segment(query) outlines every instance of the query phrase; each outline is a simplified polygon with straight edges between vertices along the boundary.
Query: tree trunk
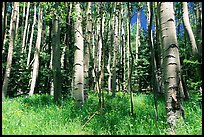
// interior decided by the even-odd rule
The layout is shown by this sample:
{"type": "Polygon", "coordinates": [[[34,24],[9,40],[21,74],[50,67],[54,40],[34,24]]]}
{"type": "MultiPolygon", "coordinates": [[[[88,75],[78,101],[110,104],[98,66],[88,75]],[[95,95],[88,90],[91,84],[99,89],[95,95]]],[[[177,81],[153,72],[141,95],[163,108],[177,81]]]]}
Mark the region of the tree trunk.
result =
{"type": "Polygon", "coordinates": [[[156,120],[158,119],[157,108],[157,93],[161,92],[160,91],[160,90],[157,78],[158,78],[157,73],[157,69],[155,57],[155,50],[153,41],[152,26],[153,8],[152,2],[148,2],[147,4],[148,10],[148,16],[147,14],[148,22],[148,28],[149,44],[151,52],[151,72],[152,76],[151,79],[152,79],[151,81],[153,89],[154,99],[155,114],[155,118],[156,120]]]}
{"type": "Polygon", "coordinates": [[[84,80],[83,75],[84,77],[83,60],[84,62],[83,55],[83,50],[84,48],[83,43],[82,30],[82,26],[81,22],[82,18],[80,14],[81,13],[80,4],[78,1],[75,5],[76,11],[75,10],[76,14],[75,31],[75,43],[76,41],[75,47],[76,45],[74,64],[74,73],[73,90],[73,97],[82,105],[84,102],[84,80]]]}
{"type": "Polygon", "coordinates": [[[122,61],[121,65],[122,64],[121,68],[122,67],[121,77],[122,83],[122,90],[125,94],[124,90],[125,92],[125,39],[124,24],[124,18],[123,20],[124,16],[124,11],[123,4],[121,1],[121,32],[122,30],[121,35],[122,41],[121,39],[122,56],[121,54],[122,58],[121,63],[122,61]]]}
{"type": "MultiPolygon", "coordinates": [[[[27,46],[29,33],[30,27],[30,22],[28,25],[26,36],[25,47],[24,51],[28,50],[27,49],[27,46]]],[[[42,39],[43,39],[43,38],[42,37],[42,39]]]]}
{"type": "Polygon", "coordinates": [[[32,46],[33,37],[34,29],[36,21],[36,5],[34,5],[34,17],[32,27],[30,39],[29,49],[27,61],[27,68],[28,68],[30,61],[31,52],[32,46]]]}
{"type": "Polygon", "coordinates": [[[2,59],[3,59],[5,51],[5,46],[7,39],[7,37],[6,39],[7,35],[9,35],[7,32],[7,28],[6,30],[7,26],[7,21],[8,11],[7,13],[8,6],[7,8],[8,5],[6,1],[5,4],[2,10],[4,10],[4,12],[2,12],[2,21],[3,25],[2,30],[3,31],[2,35],[3,39],[2,37],[3,44],[2,49],[2,59]]]}
{"type": "Polygon", "coordinates": [[[4,41],[4,37],[6,32],[7,22],[7,2],[3,2],[2,5],[2,43],[4,41]]]}
{"type": "MultiPolygon", "coordinates": [[[[56,14],[58,13],[54,13],[53,26],[53,32],[52,30],[53,34],[52,40],[53,56],[53,62],[52,66],[53,65],[52,69],[53,73],[54,92],[54,102],[56,103],[60,103],[61,97],[62,86],[61,75],[60,54],[60,31],[58,25],[58,16],[56,14]]],[[[58,8],[54,9],[57,10],[57,9],[58,8]]]]}
{"type": "Polygon", "coordinates": [[[26,36],[28,24],[28,20],[30,7],[30,2],[28,2],[27,7],[27,12],[25,24],[23,36],[22,46],[21,53],[23,57],[23,53],[25,52],[25,48],[24,50],[26,43],[26,36]]]}
{"type": "Polygon", "coordinates": [[[17,12],[17,8],[18,2],[13,2],[13,6],[14,4],[12,12],[11,20],[10,29],[11,27],[10,36],[10,40],[8,52],[7,61],[6,71],[4,75],[4,79],[2,89],[2,98],[6,97],[7,95],[7,91],[9,80],[11,69],[12,62],[13,52],[14,45],[15,39],[15,30],[16,26],[17,12]]]}
{"type": "Polygon", "coordinates": [[[157,50],[158,56],[157,60],[158,58],[157,66],[159,66],[158,69],[158,80],[160,88],[160,93],[163,94],[164,94],[165,90],[164,92],[164,85],[163,80],[164,82],[162,75],[163,68],[162,63],[163,63],[162,48],[163,50],[162,40],[161,29],[162,31],[161,27],[160,18],[161,18],[160,11],[161,3],[159,2],[157,2],[157,7],[156,11],[157,21],[156,19],[157,25],[157,30],[156,28],[157,34],[157,50]]]}
{"type": "Polygon", "coordinates": [[[38,22],[38,32],[37,36],[36,47],[34,57],[35,60],[33,65],[32,80],[30,89],[29,94],[29,96],[32,96],[34,94],[34,90],[36,85],[36,81],[38,76],[39,66],[39,61],[40,47],[41,43],[42,27],[42,10],[39,4],[38,22]]]}
{"type": "Polygon", "coordinates": [[[17,9],[17,13],[18,11],[17,16],[16,29],[16,33],[15,31],[16,34],[16,38],[18,36],[18,32],[19,22],[19,15],[20,17],[19,10],[19,4],[18,2],[17,9]]]}
{"type": "MultiPolygon", "coordinates": [[[[68,61],[67,61],[69,65],[70,66],[66,66],[69,73],[70,78],[72,75],[73,77],[74,58],[74,54],[73,50],[74,46],[74,42],[72,41],[74,41],[72,37],[74,34],[73,29],[74,31],[73,26],[74,26],[73,23],[73,19],[71,15],[73,8],[73,3],[71,2],[65,2],[67,16],[66,19],[66,34],[67,32],[66,37],[67,37],[66,39],[68,47],[68,61]]],[[[71,87],[72,87],[72,80],[70,80],[72,79],[68,80],[68,86],[71,87]]]]}
{"type": "Polygon", "coordinates": [[[87,90],[89,86],[89,72],[90,56],[90,50],[91,42],[92,26],[91,10],[91,4],[93,3],[89,2],[88,1],[87,12],[86,25],[87,23],[86,30],[86,45],[85,49],[84,64],[84,89],[87,90]]]}
{"type": "Polygon", "coordinates": [[[65,32],[63,44],[64,45],[63,48],[60,61],[61,63],[61,69],[65,69],[65,56],[67,48],[66,41],[67,36],[65,35],[67,35],[65,32]]]}
{"type": "Polygon", "coordinates": [[[187,2],[182,2],[182,7],[183,5],[182,9],[183,15],[184,26],[188,34],[189,38],[192,48],[192,52],[194,56],[197,56],[198,52],[197,46],[193,32],[191,27],[190,24],[188,13],[188,11],[187,2]]]}
{"type": "Polygon", "coordinates": [[[139,53],[140,39],[140,31],[141,27],[140,22],[140,9],[141,11],[140,6],[140,2],[138,2],[138,9],[137,20],[137,24],[136,39],[136,51],[135,55],[136,53],[135,58],[135,64],[136,64],[135,68],[135,72],[136,82],[135,80],[136,84],[135,82],[136,86],[136,89],[135,90],[137,91],[139,87],[138,72],[138,61],[139,57],[138,59],[139,53]]]}
{"type": "Polygon", "coordinates": [[[173,6],[173,2],[163,2],[162,1],[160,10],[161,18],[161,22],[160,20],[161,26],[161,30],[163,49],[163,71],[164,89],[166,97],[166,102],[167,122],[169,123],[170,127],[169,134],[175,134],[175,127],[177,123],[177,121],[176,121],[178,117],[184,114],[183,105],[182,107],[183,96],[179,88],[181,83],[180,71],[180,63],[178,47],[176,35],[175,20],[173,6]]]}
{"type": "Polygon", "coordinates": [[[131,42],[130,31],[131,33],[130,26],[130,20],[131,22],[130,15],[131,5],[129,5],[129,1],[127,6],[128,11],[127,24],[127,44],[128,50],[127,48],[128,52],[127,50],[128,62],[128,69],[127,67],[128,71],[128,91],[130,94],[130,115],[132,115],[133,117],[134,113],[134,109],[133,98],[132,88],[131,75],[132,77],[133,62],[134,62],[133,57],[131,46],[131,42]],[[130,57],[129,57],[130,55],[132,60],[130,64],[130,57]]]}
{"type": "Polygon", "coordinates": [[[104,2],[101,6],[101,15],[102,17],[101,21],[100,25],[101,23],[100,32],[101,46],[101,66],[99,72],[100,70],[99,85],[101,89],[102,87],[102,83],[104,76],[104,70],[105,56],[105,49],[104,45],[105,47],[104,40],[104,35],[105,37],[104,33],[105,27],[104,28],[105,20],[105,16],[106,12],[105,11],[105,7],[104,2]]]}
{"type": "Polygon", "coordinates": [[[118,16],[119,14],[116,8],[118,4],[116,1],[114,8],[114,25],[115,23],[114,28],[114,40],[113,45],[114,43],[113,55],[113,59],[112,74],[112,95],[115,96],[116,90],[116,65],[117,61],[116,57],[117,59],[118,44],[119,44],[118,41],[118,16]]]}
{"type": "MultiPolygon", "coordinates": [[[[25,21],[25,12],[26,6],[26,2],[23,2],[24,6],[23,7],[23,12],[22,23],[21,27],[22,25],[23,27],[25,23],[24,19],[25,21]]],[[[22,27],[21,34],[22,40],[23,38],[24,32],[24,28],[22,27]]]]}
{"type": "Polygon", "coordinates": [[[112,77],[111,70],[111,63],[112,49],[113,41],[112,43],[113,33],[113,28],[112,30],[113,26],[113,22],[112,13],[110,13],[109,28],[110,29],[109,33],[108,33],[110,38],[109,39],[110,47],[109,45],[108,56],[108,62],[107,66],[108,76],[108,96],[110,94],[111,90],[111,75],[112,77]]]}
{"type": "Polygon", "coordinates": [[[200,57],[202,57],[202,27],[201,12],[201,7],[203,6],[200,6],[200,2],[196,2],[194,3],[195,7],[195,13],[196,19],[195,17],[196,23],[196,39],[198,47],[198,52],[200,57]]]}

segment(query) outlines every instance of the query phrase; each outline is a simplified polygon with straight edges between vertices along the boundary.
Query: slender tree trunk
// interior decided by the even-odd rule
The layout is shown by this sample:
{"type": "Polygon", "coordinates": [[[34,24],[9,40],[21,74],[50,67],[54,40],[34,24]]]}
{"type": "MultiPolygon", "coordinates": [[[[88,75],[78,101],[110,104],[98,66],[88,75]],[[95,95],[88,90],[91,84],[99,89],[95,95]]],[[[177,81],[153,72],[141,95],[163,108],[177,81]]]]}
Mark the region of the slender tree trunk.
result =
{"type": "Polygon", "coordinates": [[[7,2],[4,2],[3,8],[2,11],[3,11],[2,14],[2,24],[3,22],[2,31],[2,40],[3,44],[2,49],[2,59],[3,59],[5,51],[5,44],[7,40],[6,36],[8,35],[7,32],[7,28],[6,30],[7,26],[7,20],[8,12],[7,11],[8,7],[6,6],[8,6],[7,2]]]}
{"type": "Polygon", "coordinates": [[[180,69],[180,63],[178,47],[176,35],[175,20],[173,6],[173,2],[163,2],[162,1],[160,10],[161,18],[161,22],[160,20],[161,26],[161,31],[163,47],[163,71],[164,89],[166,97],[166,101],[167,121],[170,126],[169,134],[176,134],[175,131],[176,126],[178,117],[185,114],[184,113],[183,107],[182,105],[183,97],[180,92],[181,92],[179,88],[179,84],[181,84],[180,69]]]}
{"type": "Polygon", "coordinates": [[[38,77],[39,65],[39,61],[40,47],[41,43],[42,27],[42,10],[39,4],[38,22],[38,32],[37,36],[36,47],[34,57],[35,60],[33,65],[32,80],[30,89],[29,94],[29,96],[32,96],[34,94],[34,90],[36,85],[36,81],[38,77]]]}
{"type": "Polygon", "coordinates": [[[138,72],[138,62],[137,64],[139,57],[138,59],[139,53],[140,39],[140,31],[141,27],[140,22],[140,9],[141,11],[140,6],[140,2],[138,2],[138,9],[137,20],[137,24],[136,39],[136,51],[135,55],[136,53],[135,58],[135,62],[136,66],[135,70],[136,82],[136,91],[137,91],[139,87],[138,72]]]}
{"type": "Polygon", "coordinates": [[[122,90],[125,94],[124,89],[125,91],[125,56],[124,58],[125,54],[125,39],[124,24],[124,14],[123,16],[124,12],[123,4],[121,1],[121,32],[122,30],[121,35],[122,41],[121,39],[122,56],[121,54],[122,58],[122,61],[121,59],[122,64],[121,68],[122,67],[121,77],[122,83],[122,90]]]}
{"type": "MultiPolygon", "coordinates": [[[[100,25],[98,25],[99,23],[99,19],[100,21],[99,17],[95,17],[94,19],[95,21],[93,31],[94,29],[93,42],[93,48],[94,64],[93,74],[94,80],[94,90],[97,90],[97,80],[99,79],[96,79],[100,76],[97,76],[97,75],[99,71],[99,66],[98,62],[99,64],[99,59],[100,51],[98,51],[99,49],[99,36],[98,34],[100,30],[99,29],[100,25]],[[95,73],[96,71],[97,73],[97,74],[95,73]]],[[[96,12],[97,10],[99,15],[100,14],[99,11],[100,10],[98,5],[96,2],[95,7],[96,5],[96,12]]]]}
{"type": "Polygon", "coordinates": [[[67,47],[66,42],[66,40],[67,36],[65,35],[67,35],[65,32],[64,39],[63,45],[64,45],[62,52],[61,59],[60,58],[61,65],[61,69],[65,69],[65,56],[67,47]]]}
{"type": "Polygon", "coordinates": [[[89,83],[89,72],[90,56],[91,58],[90,53],[91,39],[92,29],[92,25],[91,10],[91,4],[93,3],[89,2],[88,3],[87,9],[87,13],[86,24],[87,24],[86,29],[86,45],[85,49],[84,64],[84,89],[87,90],[90,84],[89,83]]]}
{"type": "Polygon", "coordinates": [[[112,27],[113,28],[112,14],[110,13],[109,28],[110,30],[108,34],[110,35],[109,42],[110,44],[108,52],[108,62],[107,66],[108,76],[108,96],[110,94],[111,90],[111,75],[112,77],[111,70],[111,62],[112,48],[112,43],[113,31],[112,27]]]}
{"type": "Polygon", "coordinates": [[[113,45],[114,43],[113,56],[113,65],[112,69],[113,67],[112,72],[112,95],[115,96],[116,90],[116,68],[117,58],[118,44],[119,44],[118,41],[118,16],[119,14],[116,8],[118,4],[116,1],[114,8],[114,25],[115,23],[114,28],[114,40],[113,45]]]}
{"type": "Polygon", "coordinates": [[[147,4],[148,10],[148,16],[147,14],[148,22],[148,30],[149,42],[151,53],[151,65],[152,82],[151,82],[152,84],[154,96],[154,100],[155,114],[155,119],[157,122],[158,117],[157,104],[157,93],[161,92],[160,91],[159,85],[157,79],[158,75],[157,77],[157,69],[155,57],[155,53],[152,32],[152,24],[153,10],[153,6],[152,2],[148,2],[147,4]]]}
{"type": "Polygon", "coordinates": [[[7,92],[8,84],[10,76],[11,68],[12,63],[13,51],[15,39],[15,30],[16,26],[17,12],[17,8],[18,2],[13,2],[13,6],[14,4],[11,17],[11,21],[10,28],[11,28],[10,35],[10,40],[8,52],[7,61],[6,71],[4,75],[4,79],[2,89],[2,98],[6,97],[7,96],[7,92]]]}
{"type": "Polygon", "coordinates": [[[131,79],[133,67],[133,61],[134,63],[133,56],[131,46],[131,44],[130,31],[131,33],[130,28],[130,21],[131,21],[130,17],[130,13],[131,7],[130,8],[131,4],[130,6],[128,1],[127,9],[128,7],[128,11],[127,24],[127,42],[128,46],[127,44],[128,50],[127,54],[128,56],[128,91],[130,94],[130,115],[132,115],[133,117],[134,113],[134,108],[133,99],[132,86],[131,79]],[[130,57],[129,57],[130,55],[132,60],[130,64],[130,57]]]}
{"type": "MultiPolygon", "coordinates": [[[[53,73],[54,92],[54,102],[59,103],[60,103],[61,97],[62,86],[61,75],[60,54],[60,31],[58,25],[58,16],[56,15],[57,13],[54,14],[53,27],[53,35],[52,40],[53,56],[53,62],[52,66],[53,65],[52,69],[53,73]]],[[[57,5],[56,3],[55,7],[57,5]]],[[[57,10],[56,8],[55,10],[57,10]]]]}
{"type": "Polygon", "coordinates": [[[15,32],[17,36],[16,37],[18,36],[18,32],[19,22],[19,15],[20,17],[19,10],[19,4],[18,2],[17,9],[17,13],[18,11],[17,16],[16,28],[16,32],[15,32]]]}
{"type": "Polygon", "coordinates": [[[27,7],[27,12],[25,24],[23,35],[23,39],[22,44],[21,55],[22,53],[22,56],[25,51],[26,40],[26,36],[28,24],[28,20],[30,7],[30,2],[28,2],[27,7]]]}
{"type": "Polygon", "coordinates": [[[82,18],[80,14],[81,13],[80,4],[78,1],[75,5],[76,11],[75,10],[76,14],[75,31],[75,40],[76,42],[75,47],[76,45],[74,64],[74,81],[73,85],[74,87],[73,92],[73,96],[75,99],[75,100],[79,101],[81,105],[84,103],[84,77],[83,79],[84,73],[83,64],[84,58],[83,53],[84,47],[83,42],[82,31],[82,27],[81,23],[82,18]]]}
{"type": "MultiPolygon", "coordinates": [[[[26,35],[25,47],[24,51],[26,52],[27,48],[28,38],[29,36],[30,24],[29,22],[26,35]]],[[[43,38],[42,37],[42,39],[43,39],[43,38]]]]}
{"type": "Polygon", "coordinates": [[[104,45],[105,47],[104,40],[104,35],[105,37],[104,33],[105,27],[104,28],[105,20],[105,14],[106,14],[105,10],[105,6],[104,4],[106,3],[103,3],[101,9],[101,16],[102,14],[101,24],[100,31],[101,29],[100,33],[101,45],[101,67],[99,81],[100,88],[102,88],[102,83],[104,76],[104,70],[105,56],[105,49],[104,45]]]}
{"type": "Polygon", "coordinates": [[[194,6],[195,4],[195,13],[196,19],[195,17],[196,23],[196,42],[197,40],[196,44],[197,42],[199,56],[202,57],[202,29],[201,25],[202,27],[201,14],[201,7],[199,2],[195,2],[194,6]]]}
{"type": "Polygon", "coordinates": [[[162,43],[162,39],[161,30],[162,32],[161,25],[161,20],[160,22],[161,17],[160,12],[161,2],[157,2],[157,7],[156,12],[157,18],[156,22],[157,20],[157,30],[156,28],[157,34],[157,39],[158,45],[157,43],[158,53],[159,59],[157,60],[159,60],[157,64],[159,64],[156,66],[160,66],[158,68],[159,75],[158,73],[158,80],[160,87],[160,93],[164,94],[165,90],[164,92],[164,85],[163,81],[164,81],[162,76],[163,66],[162,67],[163,60],[162,51],[163,47],[162,43]]]}
{"type": "MultiPolygon", "coordinates": [[[[72,76],[73,76],[74,59],[74,54],[73,50],[74,46],[73,40],[74,41],[72,37],[74,34],[73,29],[74,31],[73,26],[74,26],[73,23],[73,19],[71,15],[73,8],[73,3],[71,2],[65,2],[66,10],[67,14],[66,21],[66,33],[67,31],[66,37],[67,37],[66,39],[68,47],[68,52],[67,57],[68,55],[68,61],[67,61],[69,65],[70,66],[66,66],[69,73],[70,78],[72,76]]],[[[72,87],[72,80],[68,80],[68,86],[71,87],[72,87]]],[[[70,89],[71,91],[71,88],[70,89]]]]}
{"type": "Polygon", "coordinates": [[[34,17],[32,27],[30,39],[29,48],[28,56],[27,61],[27,68],[28,68],[30,61],[31,52],[32,46],[33,37],[34,29],[36,21],[36,5],[34,5],[34,17]]]}
{"type": "Polygon", "coordinates": [[[182,7],[183,5],[182,9],[183,15],[184,26],[188,34],[189,38],[192,48],[192,52],[194,56],[197,56],[198,52],[197,46],[193,32],[191,27],[190,24],[188,13],[188,11],[187,2],[182,2],[182,7]]]}
{"type": "Polygon", "coordinates": [[[6,16],[5,12],[6,14],[6,10],[5,10],[7,6],[6,3],[8,2],[2,2],[2,41],[3,41],[5,33],[5,14],[6,16]]]}

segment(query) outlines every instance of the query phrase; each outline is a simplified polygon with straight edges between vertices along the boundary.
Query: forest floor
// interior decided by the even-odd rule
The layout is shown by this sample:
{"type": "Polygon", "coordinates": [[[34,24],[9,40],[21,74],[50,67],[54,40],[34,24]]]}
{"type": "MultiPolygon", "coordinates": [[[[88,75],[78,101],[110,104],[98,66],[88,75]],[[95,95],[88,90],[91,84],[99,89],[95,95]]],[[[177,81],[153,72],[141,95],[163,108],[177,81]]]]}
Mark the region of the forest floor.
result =
{"type": "MultiPolygon", "coordinates": [[[[4,99],[2,102],[2,134],[5,135],[20,135],[68,135],[72,134],[85,135],[133,135],[131,134],[140,135],[163,135],[167,134],[167,129],[164,97],[158,97],[158,118],[157,122],[155,121],[154,100],[152,94],[134,94],[134,116],[130,116],[130,97],[127,93],[124,97],[122,92],[116,92],[116,97],[114,98],[105,94],[105,100],[103,113],[102,117],[98,111],[98,102],[97,93],[90,91],[88,100],[86,101],[81,109],[77,108],[73,99],[69,98],[63,100],[61,106],[53,104],[53,97],[49,95],[35,95],[31,97],[19,97],[11,99],[4,99]]],[[[185,121],[181,121],[177,129],[176,134],[186,134],[193,135],[202,134],[202,110],[201,105],[196,96],[192,96],[191,100],[184,101],[185,117],[185,121]]]]}

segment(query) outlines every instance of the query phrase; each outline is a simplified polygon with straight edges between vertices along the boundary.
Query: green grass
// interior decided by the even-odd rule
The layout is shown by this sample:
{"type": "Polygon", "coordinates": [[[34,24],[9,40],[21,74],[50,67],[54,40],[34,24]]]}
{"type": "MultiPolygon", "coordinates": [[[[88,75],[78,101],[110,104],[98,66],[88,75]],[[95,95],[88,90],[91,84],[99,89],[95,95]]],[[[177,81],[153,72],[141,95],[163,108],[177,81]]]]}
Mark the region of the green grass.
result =
{"type": "MultiPolygon", "coordinates": [[[[2,103],[2,134],[6,135],[10,134],[35,135],[56,135],[60,134],[67,135],[65,134],[98,135],[104,135],[102,134],[111,135],[129,135],[133,134],[148,135],[158,135],[167,134],[167,128],[165,110],[165,101],[161,96],[158,100],[158,115],[157,128],[155,125],[154,112],[153,99],[153,95],[137,94],[134,95],[134,108],[135,116],[129,116],[130,106],[129,95],[124,96],[119,92],[117,93],[115,99],[105,94],[105,101],[104,114],[102,118],[98,112],[98,103],[97,94],[93,92],[89,94],[89,98],[81,109],[77,108],[75,102],[70,98],[64,99],[59,107],[53,103],[53,97],[46,95],[35,95],[31,97],[20,97],[12,99],[4,99],[2,103]],[[95,112],[97,112],[89,122],[82,129],[82,127],[86,122],[95,112]]],[[[177,134],[202,134],[202,110],[195,99],[184,102],[185,116],[186,117],[185,121],[180,123],[177,129],[177,134]]]]}

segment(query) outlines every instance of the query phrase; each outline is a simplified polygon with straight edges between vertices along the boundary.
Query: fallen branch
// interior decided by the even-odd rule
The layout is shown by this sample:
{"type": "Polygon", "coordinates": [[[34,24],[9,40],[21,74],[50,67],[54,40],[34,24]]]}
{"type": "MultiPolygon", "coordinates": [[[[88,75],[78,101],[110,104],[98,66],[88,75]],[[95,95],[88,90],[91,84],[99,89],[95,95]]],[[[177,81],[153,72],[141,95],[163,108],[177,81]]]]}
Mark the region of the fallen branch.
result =
{"type": "Polygon", "coordinates": [[[82,127],[83,129],[87,123],[91,120],[98,111],[96,111],[86,122],[82,127]]]}

